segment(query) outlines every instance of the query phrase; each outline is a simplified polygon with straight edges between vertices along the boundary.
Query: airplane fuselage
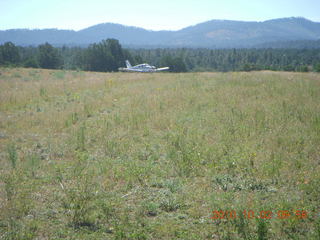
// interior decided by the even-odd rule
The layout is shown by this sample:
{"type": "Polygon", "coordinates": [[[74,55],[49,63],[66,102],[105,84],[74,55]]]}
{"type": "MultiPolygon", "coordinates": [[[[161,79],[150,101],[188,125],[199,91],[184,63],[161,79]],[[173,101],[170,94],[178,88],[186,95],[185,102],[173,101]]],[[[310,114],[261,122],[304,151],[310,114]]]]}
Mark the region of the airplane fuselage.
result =
{"type": "Polygon", "coordinates": [[[131,66],[131,65],[127,59],[126,62],[127,68],[119,68],[119,71],[128,72],[155,72],[164,71],[169,69],[169,67],[159,68],[154,67],[156,66],[152,66],[146,63],[140,64],[135,66],[131,66]]]}

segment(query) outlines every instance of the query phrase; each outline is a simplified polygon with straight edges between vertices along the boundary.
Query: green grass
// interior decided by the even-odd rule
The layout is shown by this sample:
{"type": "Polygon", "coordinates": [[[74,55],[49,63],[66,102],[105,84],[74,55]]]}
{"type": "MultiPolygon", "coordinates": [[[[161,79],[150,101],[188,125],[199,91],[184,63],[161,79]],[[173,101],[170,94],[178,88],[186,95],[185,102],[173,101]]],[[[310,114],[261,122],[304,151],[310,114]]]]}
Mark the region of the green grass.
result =
{"type": "Polygon", "coordinates": [[[313,73],[264,72],[238,73],[189,73],[177,74],[165,73],[147,74],[125,73],[105,73],[20,69],[1,69],[0,88],[0,239],[319,239],[320,235],[320,174],[320,75],[313,73]],[[213,211],[236,211],[237,218],[211,219],[213,211]],[[256,217],[269,210],[274,214],[270,220],[256,217]],[[288,218],[278,219],[277,211],[287,211],[292,215],[288,218]],[[251,210],[256,215],[251,218],[243,216],[251,210]]]}

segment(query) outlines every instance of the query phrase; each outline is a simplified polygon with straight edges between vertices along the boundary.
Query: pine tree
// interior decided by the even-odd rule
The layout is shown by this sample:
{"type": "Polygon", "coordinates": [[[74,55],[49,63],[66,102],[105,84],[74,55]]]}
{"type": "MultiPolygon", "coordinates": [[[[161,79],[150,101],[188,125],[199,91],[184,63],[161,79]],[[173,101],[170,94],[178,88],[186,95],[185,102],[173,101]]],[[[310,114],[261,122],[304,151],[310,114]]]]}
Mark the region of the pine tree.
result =
{"type": "Polygon", "coordinates": [[[38,50],[39,48],[39,64],[41,68],[52,69],[57,69],[61,67],[62,65],[62,59],[57,50],[53,46],[48,43],[46,43],[42,45],[39,45],[38,50]]]}

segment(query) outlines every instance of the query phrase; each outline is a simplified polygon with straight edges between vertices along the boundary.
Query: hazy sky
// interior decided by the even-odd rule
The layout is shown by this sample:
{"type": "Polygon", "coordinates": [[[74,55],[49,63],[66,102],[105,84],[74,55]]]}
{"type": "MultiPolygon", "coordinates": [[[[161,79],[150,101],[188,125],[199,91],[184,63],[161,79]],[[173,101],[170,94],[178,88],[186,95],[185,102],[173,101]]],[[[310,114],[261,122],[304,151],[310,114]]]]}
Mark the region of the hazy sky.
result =
{"type": "Polygon", "coordinates": [[[301,16],[309,19],[313,21],[320,22],[320,0],[152,0],[91,0],[87,1],[77,0],[0,0],[0,30],[16,28],[47,28],[70,29],[79,30],[100,23],[110,22],[141,27],[154,30],[175,30],[209,20],[216,19],[240,20],[251,21],[263,21],[269,19],[296,16],[301,16]]]}

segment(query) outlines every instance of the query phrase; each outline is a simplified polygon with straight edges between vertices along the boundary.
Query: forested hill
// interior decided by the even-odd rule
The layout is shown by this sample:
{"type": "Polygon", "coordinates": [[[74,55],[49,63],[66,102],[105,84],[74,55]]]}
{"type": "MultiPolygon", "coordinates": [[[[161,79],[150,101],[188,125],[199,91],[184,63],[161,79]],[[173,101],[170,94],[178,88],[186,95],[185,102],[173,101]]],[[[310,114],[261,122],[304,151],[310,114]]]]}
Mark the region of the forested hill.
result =
{"type": "Polygon", "coordinates": [[[292,47],[303,48],[310,46],[310,43],[314,47],[319,48],[320,30],[320,23],[315,22],[302,18],[284,18],[258,22],[252,22],[221,20],[214,20],[202,23],[176,31],[150,31],[142,28],[132,27],[110,23],[99,24],[79,31],[50,29],[37,30],[19,29],[0,31],[0,44],[10,41],[17,45],[25,46],[32,45],[38,45],[47,42],[56,46],[68,45],[77,46],[83,46],[109,38],[114,38],[119,40],[122,45],[133,47],[195,47],[218,48],[231,48],[270,47],[278,47],[282,45],[287,45],[288,40],[292,47]]]}

